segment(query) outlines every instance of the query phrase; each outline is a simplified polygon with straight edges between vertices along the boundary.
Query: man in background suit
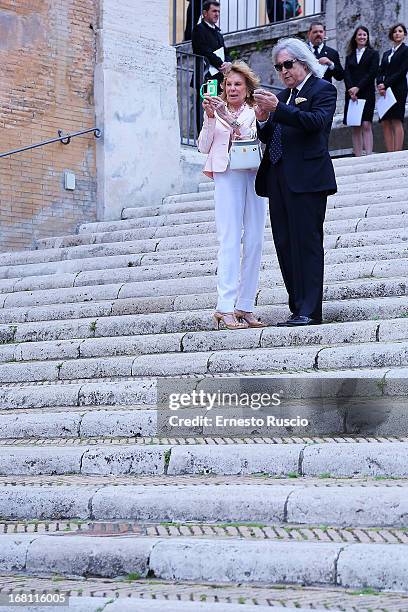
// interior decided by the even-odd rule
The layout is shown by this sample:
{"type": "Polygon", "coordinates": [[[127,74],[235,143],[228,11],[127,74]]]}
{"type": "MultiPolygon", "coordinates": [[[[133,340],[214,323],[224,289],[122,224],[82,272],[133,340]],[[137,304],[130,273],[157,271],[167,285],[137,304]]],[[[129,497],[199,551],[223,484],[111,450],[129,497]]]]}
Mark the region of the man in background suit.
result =
{"type": "Polygon", "coordinates": [[[338,52],[324,43],[326,36],[326,30],[324,24],[317,22],[312,22],[308,31],[308,43],[309,47],[321,65],[323,65],[326,70],[322,78],[331,83],[333,78],[339,81],[344,79],[344,71],[340,61],[338,52]]]}
{"type": "Polygon", "coordinates": [[[188,0],[188,5],[186,15],[186,24],[184,34],[184,41],[190,41],[192,36],[192,30],[197,23],[198,23],[199,19],[202,14],[202,8],[203,0],[188,0]]]}
{"type": "MultiPolygon", "coordinates": [[[[217,25],[220,17],[220,3],[217,1],[210,1],[208,0],[203,3],[202,21],[194,27],[192,33],[192,43],[193,53],[205,57],[204,77],[203,81],[205,82],[210,79],[216,79],[219,85],[223,83],[224,74],[231,64],[231,60],[226,49],[223,36],[220,29],[217,25]],[[213,52],[220,48],[224,49],[225,60],[224,62],[213,52]],[[219,70],[213,77],[209,72],[210,65],[219,70]]],[[[196,78],[195,87],[196,91],[197,129],[200,130],[202,112],[201,108],[200,89],[202,83],[200,79],[200,70],[197,70],[198,63],[196,63],[196,78]]]]}
{"type": "Polygon", "coordinates": [[[333,85],[318,77],[322,74],[322,68],[306,44],[298,39],[290,38],[279,41],[273,50],[272,55],[275,66],[287,88],[276,95],[261,89],[255,91],[256,111],[259,139],[267,145],[257,176],[255,186],[258,196],[268,197],[272,230],[277,256],[288,295],[291,314],[288,320],[277,325],[300,326],[322,323],[323,270],[324,266],[323,235],[323,225],[328,195],[335,193],[337,189],[333,166],[328,150],[328,140],[336,105],[337,92],[333,85]]]}

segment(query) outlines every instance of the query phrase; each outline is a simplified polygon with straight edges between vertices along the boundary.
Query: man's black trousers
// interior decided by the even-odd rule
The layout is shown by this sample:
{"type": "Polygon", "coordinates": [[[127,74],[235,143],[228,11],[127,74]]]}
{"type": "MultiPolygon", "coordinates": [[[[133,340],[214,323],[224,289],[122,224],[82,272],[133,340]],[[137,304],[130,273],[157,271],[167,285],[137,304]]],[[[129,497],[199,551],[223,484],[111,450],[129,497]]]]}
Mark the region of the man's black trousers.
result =
{"type": "Polygon", "coordinates": [[[268,182],[269,204],[272,232],[278,259],[283,278],[289,297],[289,307],[292,314],[308,316],[317,321],[322,321],[323,276],[324,270],[323,225],[327,201],[327,192],[307,193],[295,193],[289,189],[283,170],[283,164],[280,160],[275,166],[271,165],[268,172],[268,182]]]}

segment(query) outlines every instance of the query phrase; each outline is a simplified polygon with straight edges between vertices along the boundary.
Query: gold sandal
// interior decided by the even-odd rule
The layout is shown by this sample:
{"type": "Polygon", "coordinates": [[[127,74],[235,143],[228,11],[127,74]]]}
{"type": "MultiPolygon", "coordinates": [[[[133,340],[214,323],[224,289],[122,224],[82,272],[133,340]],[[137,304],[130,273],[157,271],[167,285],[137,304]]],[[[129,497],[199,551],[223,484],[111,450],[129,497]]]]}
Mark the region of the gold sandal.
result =
{"type": "Polygon", "coordinates": [[[254,312],[248,312],[239,310],[235,310],[235,314],[237,318],[237,319],[245,321],[250,328],[260,328],[267,327],[268,325],[255,317],[253,313],[254,312]]]}
{"type": "Polygon", "coordinates": [[[217,326],[218,331],[220,329],[220,325],[222,322],[226,329],[232,329],[230,330],[241,329],[246,329],[250,326],[245,322],[241,322],[237,320],[236,314],[231,312],[227,313],[215,312],[213,316],[217,326]]]}

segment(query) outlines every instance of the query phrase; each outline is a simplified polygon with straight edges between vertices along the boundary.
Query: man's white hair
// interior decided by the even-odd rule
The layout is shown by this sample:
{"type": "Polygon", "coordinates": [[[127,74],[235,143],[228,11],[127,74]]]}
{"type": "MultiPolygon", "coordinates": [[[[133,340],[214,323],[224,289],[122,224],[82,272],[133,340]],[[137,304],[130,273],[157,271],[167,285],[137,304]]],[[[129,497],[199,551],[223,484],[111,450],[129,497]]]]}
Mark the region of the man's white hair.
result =
{"type": "Polygon", "coordinates": [[[285,50],[291,55],[293,59],[296,59],[303,63],[310,72],[317,77],[322,78],[325,72],[325,67],[319,63],[314,54],[306,43],[299,39],[295,38],[284,38],[279,40],[272,50],[272,60],[275,65],[277,62],[277,57],[279,53],[285,50]]]}

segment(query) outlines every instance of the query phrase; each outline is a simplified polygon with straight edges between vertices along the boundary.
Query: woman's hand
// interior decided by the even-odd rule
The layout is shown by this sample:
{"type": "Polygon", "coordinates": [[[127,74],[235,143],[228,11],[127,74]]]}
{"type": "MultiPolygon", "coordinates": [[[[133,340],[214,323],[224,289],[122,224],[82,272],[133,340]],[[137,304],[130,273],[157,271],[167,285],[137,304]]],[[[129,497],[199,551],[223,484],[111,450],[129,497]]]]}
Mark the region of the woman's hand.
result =
{"type": "Polygon", "coordinates": [[[226,107],[226,105],[222,98],[218,96],[212,96],[211,99],[212,108],[217,112],[218,116],[228,122],[232,121],[233,119],[226,107]]]}
{"type": "Polygon", "coordinates": [[[209,118],[213,118],[215,117],[214,110],[211,104],[210,100],[205,98],[203,101],[202,105],[204,110],[208,117],[209,118]]]}
{"type": "Polygon", "coordinates": [[[381,96],[385,96],[386,91],[385,87],[383,83],[380,83],[377,87],[378,92],[381,96]]]}
{"type": "Polygon", "coordinates": [[[349,89],[348,92],[352,100],[355,101],[358,99],[357,95],[359,91],[359,88],[357,87],[353,87],[349,89]]]}

